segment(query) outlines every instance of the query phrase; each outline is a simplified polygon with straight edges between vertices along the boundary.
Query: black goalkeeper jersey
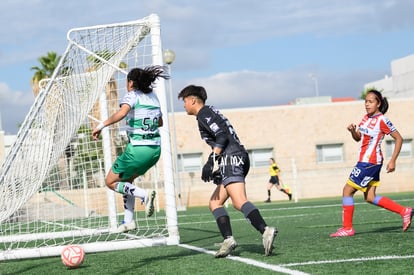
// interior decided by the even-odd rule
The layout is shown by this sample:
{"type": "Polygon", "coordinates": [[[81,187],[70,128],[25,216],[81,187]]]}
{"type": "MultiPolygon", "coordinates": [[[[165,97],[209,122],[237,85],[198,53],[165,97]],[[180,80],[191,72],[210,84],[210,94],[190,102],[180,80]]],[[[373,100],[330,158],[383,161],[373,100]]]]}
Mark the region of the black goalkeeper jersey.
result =
{"type": "Polygon", "coordinates": [[[222,149],[221,155],[230,155],[245,152],[245,148],[240,142],[234,129],[227,118],[222,115],[219,110],[218,110],[212,106],[206,105],[198,111],[197,117],[198,125],[201,137],[211,148],[218,147],[222,149]]]}

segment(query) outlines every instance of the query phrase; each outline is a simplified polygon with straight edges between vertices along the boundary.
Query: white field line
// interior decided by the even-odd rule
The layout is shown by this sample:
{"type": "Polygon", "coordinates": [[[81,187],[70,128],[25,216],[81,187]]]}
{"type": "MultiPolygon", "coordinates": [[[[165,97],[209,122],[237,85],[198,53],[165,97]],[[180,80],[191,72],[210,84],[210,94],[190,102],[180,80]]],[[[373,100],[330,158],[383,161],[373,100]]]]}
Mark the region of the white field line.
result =
{"type": "MultiPolygon", "coordinates": [[[[258,267],[272,271],[274,271],[286,274],[297,275],[307,275],[308,273],[296,270],[290,269],[286,267],[302,266],[311,265],[331,264],[349,262],[373,261],[384,260],[413,259],[414,255],[391,255],[387,256],[367,257],[355,258],[347,259],[331,260],[313,261],[293,263],[276,265],[266,263],[246,258],[235,256],[228,255],[226,259],[237,261],[250,265],[258,267]]],[[[179,246],[188,249],[203,253],[209,254],[214,256],[216,252],[212,251],[202,248],[184,244],[179,244],[179,246]]]]}
{"type": "MultiPolygon", "coordinates": [[[[287,267],[324,264],[332,264],[346,262],[376,261],[381,260],[406,259],[414,258],[414,255],[394,255],[386,256],[370,257],[356,258],[335,260],[331,260],[313,261],[293,263],[276,265],[269,264],[251,259],[228,255],[226,258],[229,259],[258,267],[286,274],[299,275],[306,275],[308,274],[301,271],[299,271],[286,268],[287,267]]],[[[268,209],[264,210],[273,211],[279,211],[289,209],[305,209],[316,208],[337,207],[342,205],[340,204],[332,204],[330,205],[321,205],[298,207],[288,207],[272,209],[268,209]]],[[[179,244],[178,246],[188,249],[208,254],[215,255],[216,252],[212,251],[202,248],[184,244],[179,244]]],[[[182,224],[202,224],[209,223],[215,221],[206,221],[204,222],[197,222],[179,223],[182,224]]],[[[303,214],[301,215],[291,215],[294,216],[313,215],[311,214],[303,214]]],[[[244,219],[231,219],[233,221],[246,220],[244,219]]],[[[355,203],[356,205],[361,204],[365,204],[365,201],[360,203],[355,203]]],[[[286,218],[286,216],[278,218],[286,218]]],[[[190,215],[184,215],[187,216],[192,216],[190,215]]],[[[259,210],[262,212],[263,210],[259,210]]]]}
{"type": "Polygon", "coordinates": [[[331,264],[349,262],[373,261],[384,260],[405,259],[409,259],[414,258],[414,255],[390,255],[388,256],[364,257],[360,258],[343,259],[335,260],[312,261],[295,263],[283,264],[279,265],[285,267],[299,266],[310,265],[327,264],[331,264]]]}
{"type": "MultiPolygon", "coordinates": [[[[343,205],[339,203],[339,204],[320,205],[306,206],[297,206],[281,207],[277,207],[269,209],[260,209],[260,207],[258,207],[260,212],[263,213],[271,211],[272,213],[276,211],[281,211],[299,209],[310,209],[325,208],[338,207],[338,209],[343,205]]],[[[307,213],[305,214],[297,214],[285,216],[279,216],[276,218],[281,219],[305,216],[318,215],[320,215],[316,213],[316,214],[307,213]]],[[[216,223],[213,218],[209,221],[189,222],[182,222],[179,224],[183,225],[192,224],[197,224],[216,223]]],[[[199,214],[195,215],[191,214],[190,215],[184,214],[179,215],[179,217],[190,217],[195,216],[199,217],[206,216],[212,216],[211,212],[205,214],[199,214]]],[[[370,210],[365,210],[368,211],[373,211],[371,212],[380,211],[387,211],[387,210],[380,208],[373,208],[370,210]]],[[[243,221],[246,219],[242,218],[238,218],[240,219],[231,219],[232,222],[237,221],[243,221]]],[[[355,205],[361,205],[368,204],[365,202],[357,202],[359,203],[355,203],[355,205]]],[[[408,199],[403,199],[405,200],[398,200],[399,202],[402,201],[412,201],[408,199]]],[[[263,216],[264,219],[268,218],[269,217],[263,216]]]]}
{"type": "MultiPolygon", "coordinates": [[[[262,209],[259,205],[258,209],[262,212],[273,211],[271,212],[277,211],[281,211],[299,209],[309,209],[337,207],[341,207],[342,206],[341,202],[341,198],[338,198],[338,203],[334,204],[312,205],[314,206],[295,206],[295,203],[292,203],[291,205],[283,207],[279,207],[275,204],[275,208],[266,209],[262,209]]],[[[211,213],[199,214],[191,214],[179,213],[179,217],[190,217],[194,216],[199,217],[203,216],[212,215],[211,213]]],[[[399,200],[395,200],[398,202],[402,202],[407,201],[411,202],[413,200],[407,199],[403,199],[399,200]]],[[[356,202],[355,205],[362,205],[367,204],[366,202],[356,202]]],[[[207,205],[206,208],[208,208],[207,205]]]]}
{"type": "MultiPolygon", "coordinates": [[[[308,273],[303,273],[305,272],[290,269],[283,267],[279,265],[274,265],[254,260],[251,259],[228,255],[226,259],[232,260],[244,263],[250,265],[266,269],[272,271],[274,271],[286,274],[295,275],[308,275],[308,273]]],[[[217,252],[213,251],[207,250],[203,248],[193,246],[184,244],[179,244],[179,246],[188,249],[203,253],[214,255],[217,252]]]]}

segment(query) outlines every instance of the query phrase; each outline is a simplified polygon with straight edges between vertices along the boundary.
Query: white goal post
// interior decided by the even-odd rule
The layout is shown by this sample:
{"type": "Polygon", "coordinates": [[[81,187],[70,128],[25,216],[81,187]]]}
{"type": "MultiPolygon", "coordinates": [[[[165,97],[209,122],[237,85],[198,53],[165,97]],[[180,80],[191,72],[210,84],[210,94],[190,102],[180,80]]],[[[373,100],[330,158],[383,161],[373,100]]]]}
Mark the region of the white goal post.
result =
{"type": "MultiPolygon", "coordinates": [[[[155,189],[157,193],[155,214],[149,218],[145,217],[144,206],[136,201],[134,217],[138,229],[123,233],[113,233],[123,218],[123,206],[122,195],[113,192],[105,186],[104,179],[118,153],[122,151],[127,141],[121,122],[106,128],[102,132],[102,140],[92,141],[91,129],[119,108],[119,100],[126,92],[126,74],[132,68],[163,64],[159,16],[153,14],[139,20],[129,22],[72,29],[67,33],[68,45],[52,77],[39,83],[40,92],[21,126],[15,142],[0,169],[0,260],[53,256],[59,255],[64,246],[70,244],[81,244],[86,253],[161,245],[174,245],[179,243],[176,203],[168,119],[164,119],[164,125],[161,129],[162,160],[146,174],[137,179],[134,184],[146,189],[155,189]]],[[[164,80],[159,78],[154,89],[159,98],[164,116],[168,116],[164,80]]]]}

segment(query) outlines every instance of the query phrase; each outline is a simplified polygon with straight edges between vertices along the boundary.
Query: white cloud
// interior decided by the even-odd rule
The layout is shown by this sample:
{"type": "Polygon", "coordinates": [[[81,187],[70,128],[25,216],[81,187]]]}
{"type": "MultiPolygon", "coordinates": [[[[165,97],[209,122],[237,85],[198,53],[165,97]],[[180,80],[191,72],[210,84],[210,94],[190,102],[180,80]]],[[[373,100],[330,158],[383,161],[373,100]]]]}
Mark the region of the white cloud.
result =
{"type": "Polygon", "coordinates": [[[0,129],[1,130],[5,130],[7,134],[13,134],[17,133],[18,129],[18,125],[22,123],[32,104],[34,100],[32,93],[19,91],[14,91],[10,89],[6,83],[0,82],[0,126],[4,129],[0,129]]]}
{"type": "MultiPolygon", "coordinates": [[[[296,68],[288,71],[273,72],[239,71],[215,74],[209,77],[201,78],[196,78],[184,81],[180,80],[174,80],[174,87],[176,96],[186,85],[199,85],[205,87],[208,95],[207,104],[213,105],[219,108],[233,108],[246,107],[267,106],[288,104],[295,101],[297,97],[311,97],[316,95],[315,86],[313,80],[309,77],[309,73],[314,72],[309,68],[296,68]]],[[[378,79],[378,75],[382,75],[382,72],[360,71],[353,71],[341,74],[336,72],[324,71],[318,71],[316,74],[320,96],[343,97],[353,97],[358,99],[362,91],[367,79],[378,79]]],[[[181,107],[175,110],[182,111],[181,107]]],[[[177,99],[174,104],[179,104],[177,99]]],[[[178,106],[182,106],[181,102],[178,106]]]]}
{"type": "Polygon", "coordinates": [[[1,82],[0,83],[0,104],[4,105],[7,100],[7,104],[17,106],[29,106],[33,103],[34,99],[33,95],[31,93],[19,91],[13,91],[8,87],[7,83],[1,82]]]}
{"type": "MultiPolygon", "coordinates": [[[[402,57],[413,52],[397,51],[396,48],[412,44],[410,39],[414,25],[414,17],[410,15],[414,7],[414,2],[407,0],[297,0],[293,1],[277,0],[264,0],[255,6],[250,0],[205,1],[201,0],[173,0],[133,1],[119,0],[115,3],[111,0],[66,1],[28,0],[0,1],[0,8],[3,12],[0,21],[0,66],[0,107],[5,120],[5,110],[15,113],[11,107],[26,106],[26,111],[33,100],[31,93],[21,92],[26,88],[19,88],[15,77],[22,78],[21,83],[29,83],[32,72],[28,68],[37,64],[37,58],[50,50],[62,54],[67,45],[66,34],[70,28],[136,20],[153,13],[160,15],[163,47],[173,49],[178,56],[173,66],[173,83],[175,92],[192,83],[205,86],[209,94],[209,103],[221,108],[285,104],[303,96],[312,96],[314,92],[313,84],[307,75],[311,72],[318,76],[320,95],[340,96],[358,95],[363,84],[388,74],[391,58],[381,62],[382,67],[362,72],[361,65],[352,67],[354,63],[370,63],[375,57],[371,48],[385,43],[389,32],[407,31],[407,38],[396,42],[396,47],[387,46],[387,52],[393,51],[392,58],[402,57]],[[236,53],[250,55],[249,62],[246,66],[240,58],[227,59],[225,64],[220,60],[220,56],[232,54],[232,49],[240,50],[236,53]],[[339,49],[337,44],[320,45],[315,37],[324,37],[325,44],[329,44],[329,38],[343,36],[345,45],[339,49]],[[373,44],[355,44],[352,35],[369,38],[376,34],[373,44]],[[272,45],[281,47],[272,62],[268,61],[272,45]],[[299,52],[307,46],[315,48],[304,53],[299,52]],[[346,71],[334,71],[340,66],[347,66],[346,71]],[[314,40],[312,45],[306,45],[308,37],[314,40]],[[343,57],[340,65],[334,53],[343,57]],[[304,61],[305,54],[316,56],[304,61]],[[290,39],[302,35],[299,39],[290,39]]],[[[380,49],[374,53],[384,59],[380,49]]],[[[16,111],[23,112],[23,108],[16,111]]]]}

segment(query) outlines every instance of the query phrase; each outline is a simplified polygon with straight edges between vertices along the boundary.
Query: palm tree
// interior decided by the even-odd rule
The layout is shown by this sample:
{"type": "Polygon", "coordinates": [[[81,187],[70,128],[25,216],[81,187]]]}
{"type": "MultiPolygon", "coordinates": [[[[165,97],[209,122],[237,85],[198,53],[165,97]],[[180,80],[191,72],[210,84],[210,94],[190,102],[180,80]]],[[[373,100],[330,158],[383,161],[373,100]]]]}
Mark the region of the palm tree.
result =
{"type": "Polygon", "coordinates": [[[61,56],[58,56],[56,52],[50,51],[52,52],[48,52],[46,56],[42,56],[38,58],[38,60],[41,66],[34,66],[30,69],[35,71],[35,72],[31,80],[31,84],[33,92],[35,97],[38,95],[40,88],[39,89],[39,84],[40,80],[51,77],[58,64],[60,60],[61,56]]]}
{"type": "MultiPolygon", "coordinates": [[[[31,80],[32,89],[36,98],[40,90],[39,83],[42,79],[51,78],[60,61],[61,57],[52,51],[47,53],[47,55],[39,57],[38,60],[41,66],[34,66],[30,69],[35,71],[35,72],[31,80]]],[[[109,107],[109,113],[112,113],[116,111],[118,107],[118,89],[116,81],[112,76],[105,88],[109,107]]],[[[94,56],[90,56],[86,59],[92,64],[87,71],[91,71],[98,70],[103,65],[101,59],[97,58],[94,56]]],[[[105,60],[109,60],[115,54],[106,50],[96,53],[96,55],[105,60]]],[[[71,144],[69,144],[65,151],[66,163],[69,163],[73,156],[74,152],[72,151],[71,144]]],[[[97,100],[93,109],[90,114],[100,120],[99,107],[99,100],[97,100]]],[[[120,146],[116,146],[117,138],[115,131],[111,129],[112,145],[113,154],[115,157],[115,149],[120,146]]],[[[61,69],[61,76],[66,76],[72,74],[72,68],[66,67],[61,69]]],[[[96,121],[90,121],[89,127],[92,128],[96,127],[96,121]]],[[[119,65],[120,68],[126,68],[126,64],[122,61],[119,65]]],[[[61,170],[65,171],[62,163],[60,163],[61,170]]],[[[81,127],[78,132],[80,133],[84,131],[81,127]]],[[[63,174],[62,178],[66,178],[63,174]]]]}

